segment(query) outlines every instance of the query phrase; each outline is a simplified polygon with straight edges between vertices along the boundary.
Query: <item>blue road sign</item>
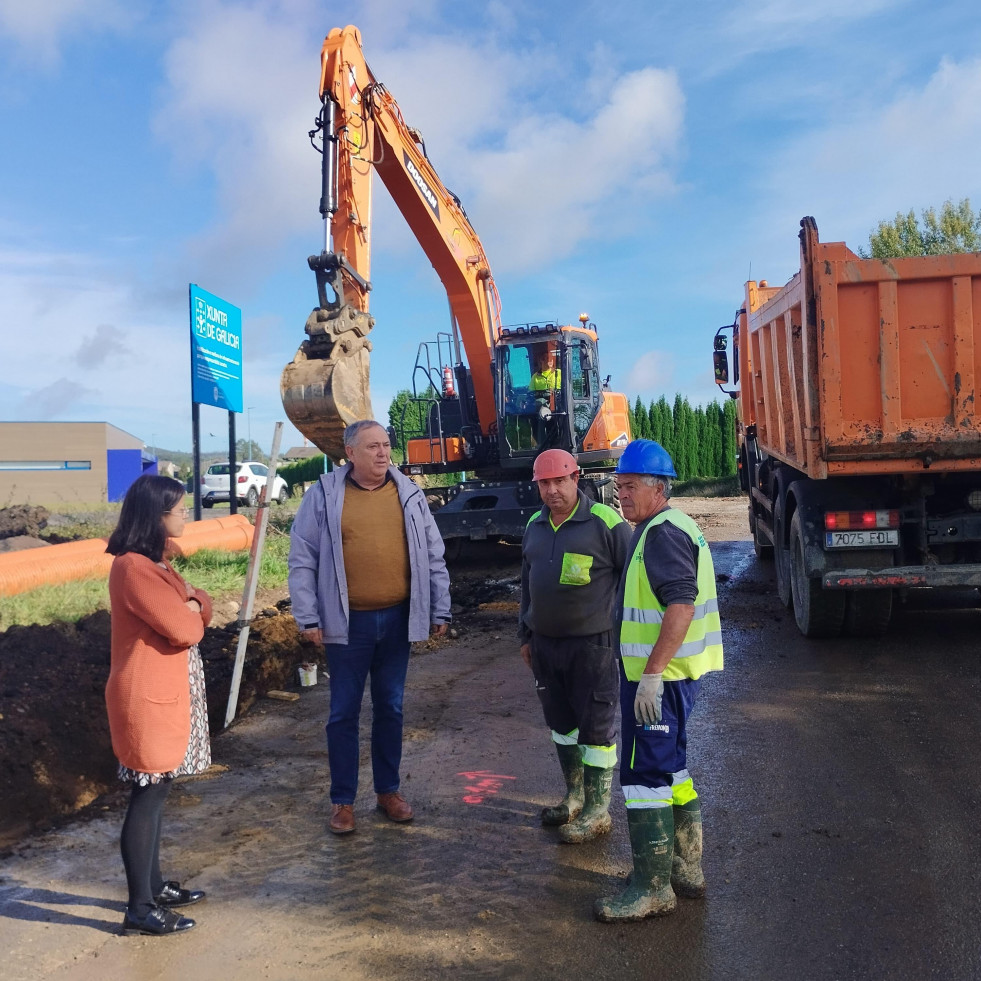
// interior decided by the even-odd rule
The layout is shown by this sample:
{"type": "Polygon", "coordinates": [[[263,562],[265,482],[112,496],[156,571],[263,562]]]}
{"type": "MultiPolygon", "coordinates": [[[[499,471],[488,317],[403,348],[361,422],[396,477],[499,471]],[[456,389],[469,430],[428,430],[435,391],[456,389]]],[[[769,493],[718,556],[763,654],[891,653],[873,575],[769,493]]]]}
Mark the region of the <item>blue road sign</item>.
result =
{"type": "Polygon", "coordinates": [[[241,310],[224,300],[190,283],[190,317],[192,401],[239,413],[243,411],[241,310]]]}

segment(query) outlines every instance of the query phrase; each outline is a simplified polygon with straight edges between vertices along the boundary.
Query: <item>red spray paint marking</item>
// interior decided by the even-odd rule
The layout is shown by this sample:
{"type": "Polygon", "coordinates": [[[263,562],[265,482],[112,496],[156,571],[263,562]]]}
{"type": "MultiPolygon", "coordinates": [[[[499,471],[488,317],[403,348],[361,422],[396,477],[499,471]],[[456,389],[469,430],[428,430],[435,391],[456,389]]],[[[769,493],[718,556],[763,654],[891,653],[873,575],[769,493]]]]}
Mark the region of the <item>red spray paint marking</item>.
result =
{"type": "Polygon", "coordinates": [[[470,781],[464,788],[467,792],[462,799],[465,803],[474,804],[483,803],[486,798],[495,794],[503,787],[503,781],[517,779],[512,776],[494,774],[488,771],[467,771],[456,774],[470,781]]]}

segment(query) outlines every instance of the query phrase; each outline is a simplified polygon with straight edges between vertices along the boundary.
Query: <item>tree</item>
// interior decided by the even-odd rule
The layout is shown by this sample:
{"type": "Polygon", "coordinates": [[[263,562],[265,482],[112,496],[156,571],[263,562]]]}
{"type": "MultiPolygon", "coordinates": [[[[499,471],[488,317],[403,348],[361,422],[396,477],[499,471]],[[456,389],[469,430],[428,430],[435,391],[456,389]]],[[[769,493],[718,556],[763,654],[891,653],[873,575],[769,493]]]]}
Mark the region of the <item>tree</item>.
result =
{"type": "Polygon", "coordinates": [[[657,403],[652,400],[649,405],[647,412],[649,423],[647,438],[657,442],[663,445],[664,431],[665,422],[661,414],[657,403]]]}
{"type": "Polygon", "coordinates": [[[976,216],[972,211],[969,198],[964,198],[956,207],[950,199],[944,203],[939,214],[932,207],[921,212],[922,226],[911,209],[907,214],[897,213],[892,222],[880,222],[877,229],[869,235],[869,251],[859,250],[860,255],[867,258],[897,258],[913,256],[947,254],[981,250],[981,211],[976,216]]]}
{"type": "Polygon", "coordinates": [[[249,441],[245,439],[238,439],[236,442],[236,456],[238,461],[254,461],[263,463],[267,462],[267,458],[259,446],[255,441],[249,441]]]}
{"type": "Polygon", "coordinates": [[[407,439],[424,436],[427,432],[427,409],[432,407],[427,403],[420,401],[413,401],[414,397],[412,392],[407,389],[401,389],[396,395],[389,406],[388,413],[389,424],[395,431],[399,444],[403,449],[407,439]]]}
{"type": "Polygon", "coordinates": [[[653,407],[660,420],[660,434],[662,438],[658,441],[673,460],[675,453],[675,422],[671,407],[663,395],[653,407]]]}
{"type": "Polygon", "coordinates": [[[722,442],[722,476],[728,476],[733,475],[737,472],[736,461],[737,446],[736,441],[736,431],[737,409],[735,400],[728,399],[724,402],[723,409],[722,442]]]}
{"type": "Polygon", "coordinates": [[[650,427],[648,413],[643,404],[639,396],[636,399],[633,412],[632,427],[632,432],[635,438],[649,438],[650,427]]]}
{"type": "Polygon", "coordinates": [[[707,455],[709,469],[706,475],[714,477],[724,476],[723,451],[725,418],[722,407],[714,400],[706,407],[707,455]]]}
{"type": "Polygon", "coordinates": [[[697,462],[697,455],[695,450],[696,436],[694,429],[694,420],[691,408],[686,398],[677,393],[674,401],[672,414],[674,425],[674,449],[672,457],[679,479],[686,480],[693,476],[697,462]]]}

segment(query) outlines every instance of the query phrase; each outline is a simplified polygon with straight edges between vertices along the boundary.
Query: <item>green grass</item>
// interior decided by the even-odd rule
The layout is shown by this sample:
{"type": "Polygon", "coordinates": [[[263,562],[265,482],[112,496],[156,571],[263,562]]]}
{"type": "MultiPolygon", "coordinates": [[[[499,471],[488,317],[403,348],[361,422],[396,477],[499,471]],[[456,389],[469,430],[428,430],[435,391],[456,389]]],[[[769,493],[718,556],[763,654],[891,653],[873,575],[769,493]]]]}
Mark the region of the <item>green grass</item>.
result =
{"type": "Polygon", "coordinates": [[[42,586],[28,592],[10,596],[0,596],[0,631],[16,624],[47,624],[58,621],[73,622],[99,609],[109,609],[108,585],[104,578],[75,581],[63,584],[42,586]]]}
{"type": "Polygon", "coordinates": [[[718,477],[712,478],[698,477],[674,483],[671,495],[679,497],[736,497],[741,496],[742,492],[737,474],[727,477],[718,477]]]}
{"type": "MultiPolygon", "coordinates": [[[[185,579],[193,585],[206,591],[214,598],[225,594],[240,594],[244,586],[249,556],[248,552],[233,552],[204,549],[184,558],[177,558],[173,564],[185,579]]],[[[258,585],[260,589],[278,588],[286,584],[288,572],[287,565],[289,537],[269,528],[266,537],[258,585]]]]}
{"type": "MultiPolygon", "coordinates": [[[[57,621],[73,622],[99,609],[109,609],[107,581],[104,577],[41,587],[18,595],[0,597],[0,631],[16,624],[47,624],[57,621]]],[[[175,558],[173,565],[191,584],[208,592],[214,600],[230,598],[241,599],[249,558],[248,551],[233,552],[205,549],[185,558],[175,558]]],[[[267,530],[258,586],[262,589],[275,589],[286,585],[289,536],[271,523],[267,530]]]]}

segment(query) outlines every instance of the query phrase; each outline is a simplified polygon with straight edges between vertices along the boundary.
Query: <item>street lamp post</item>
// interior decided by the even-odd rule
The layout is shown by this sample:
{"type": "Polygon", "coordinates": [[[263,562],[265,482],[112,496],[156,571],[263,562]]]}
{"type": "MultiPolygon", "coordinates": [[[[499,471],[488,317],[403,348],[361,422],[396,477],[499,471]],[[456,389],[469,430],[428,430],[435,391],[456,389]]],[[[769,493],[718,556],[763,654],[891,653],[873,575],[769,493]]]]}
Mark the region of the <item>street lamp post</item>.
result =
{"type": "Polygon", "coordinates": [[[248,443],[247,454],[250,459],[254,455],[252,451],[251,430],[251,412],[254,406],[249,406],[247,409],[247,425],[248,443]]]}

